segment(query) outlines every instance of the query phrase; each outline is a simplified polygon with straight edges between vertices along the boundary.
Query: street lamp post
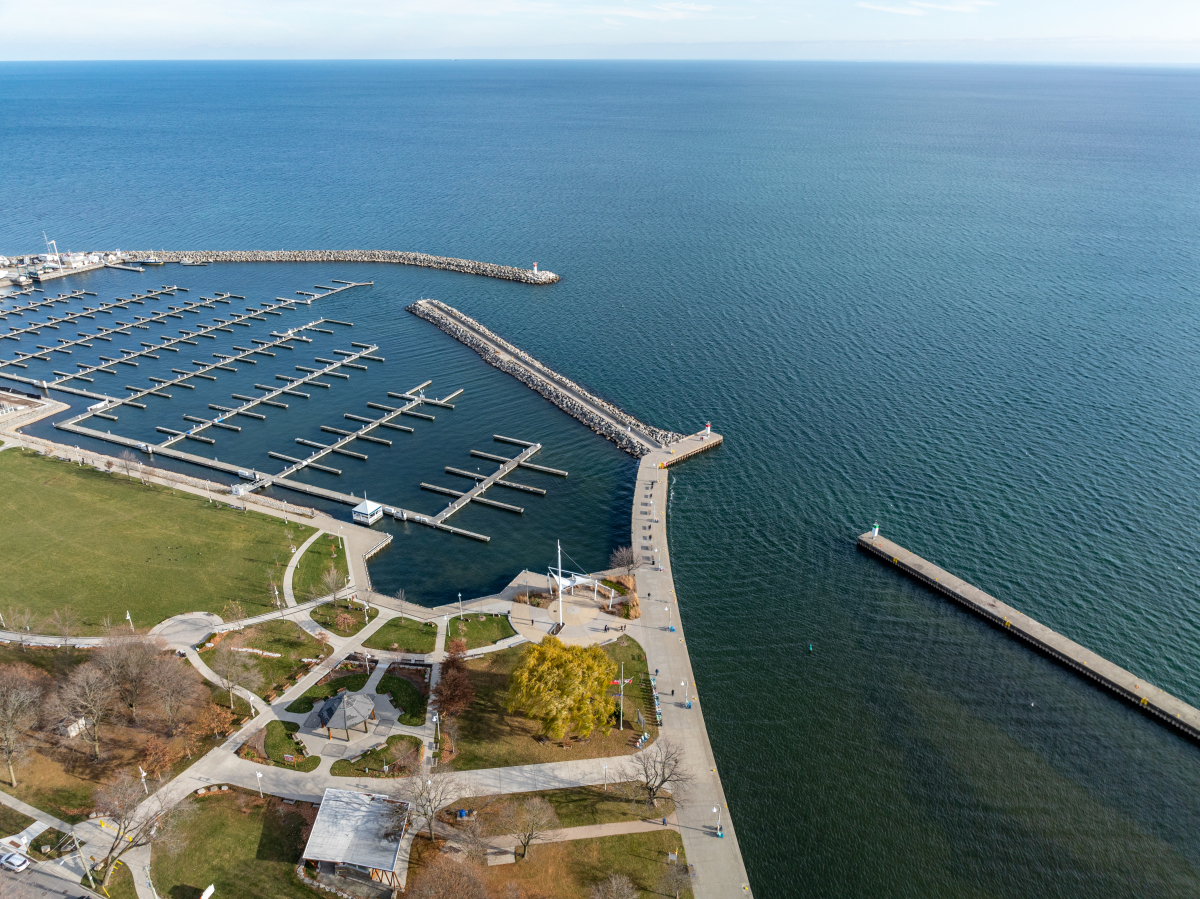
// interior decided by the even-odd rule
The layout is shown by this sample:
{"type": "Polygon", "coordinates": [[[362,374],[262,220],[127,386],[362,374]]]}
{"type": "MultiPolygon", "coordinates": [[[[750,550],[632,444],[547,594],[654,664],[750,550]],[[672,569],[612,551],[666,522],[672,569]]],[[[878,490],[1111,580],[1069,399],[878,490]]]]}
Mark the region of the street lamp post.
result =
{"type": "Polygon", "coordinates": [[[264,798],[262,791],[261,783],[262,773],[255,771],[256,775],[258,787],[260,794],[260,798],[264,798]]]}
{"type": "Polygon", "coordinates": [[[146,777],[147,773],[139,766],[139,772],[141,780],[144,790],[145,794],[148,795],[148,788],[146,782],[146,777]]]}
{"type": "Polygon", "coordinates": [[[462,596],[460,591],[458,594],[458,600],[460,611],[459,619],[463,618],[462,596]]]}
{"type": "Polygon", "coordinates": [[[719,806],[713,808],[713,812],[717,814],[717,836],[723,838],[722,817],[722,808],[719,806]]]}
{"type": "Polygon", "coordinates": [[[608,790],[607,789],[607,770],[608,766],[606,762],[602,766],[604,773],[604,791],[608,790]]]}

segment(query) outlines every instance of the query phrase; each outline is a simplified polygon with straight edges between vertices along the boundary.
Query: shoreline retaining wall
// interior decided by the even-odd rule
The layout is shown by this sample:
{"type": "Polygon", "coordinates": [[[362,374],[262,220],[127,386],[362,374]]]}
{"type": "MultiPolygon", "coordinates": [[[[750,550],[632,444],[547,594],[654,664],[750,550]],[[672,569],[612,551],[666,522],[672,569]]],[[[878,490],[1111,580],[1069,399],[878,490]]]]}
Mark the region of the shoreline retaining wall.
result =
{"type": "Polygon", "coordinates": [[[178,262],[185,258],[198,262],[378,262],[426,267],[534,284],[550,284],[558,281],[560,277],[551,272],[540,272],[478,261],[399,251],[381,250],[286,250],[271,251],[259,250],[235,251],[164,251],[129,251],[126,255],[140,258],[152,254],[164,262],[178,262]]]}
{"type": "Polygon", "coordinates": [[[640,458],[655,449],[618,427],[618,423],[644,432],[664,447],[681,439],[682,435],[647,425],[593,394],[574,382],[558,374],[528,354],[499,337],[475,320],[438,300],[422,300],[407,307],[408,311],[432,323],[479,354],[486,362],[518,379],[570,415],[633,456],[640,458]],[[564,391],[563,386],[604,411],[609,418],[600,417],[564,391]],[[520,362],[501,358],[492,347],[463,324],[486,335],[488,339],[520,362]]]}

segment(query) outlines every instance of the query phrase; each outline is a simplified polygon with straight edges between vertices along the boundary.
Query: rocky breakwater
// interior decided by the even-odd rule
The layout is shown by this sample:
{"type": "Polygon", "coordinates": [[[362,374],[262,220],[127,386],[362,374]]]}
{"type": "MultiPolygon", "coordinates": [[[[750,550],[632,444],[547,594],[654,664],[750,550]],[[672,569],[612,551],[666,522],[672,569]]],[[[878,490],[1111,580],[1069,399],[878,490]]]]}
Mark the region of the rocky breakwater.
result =
{"type": "Polygon", "coordinates": [[[475,320],[453,308],[436,300],[423,299],[407,307],[408,311],[430,322],[475,351],[488,363],[518,379],[566,412],[635,457],[641,457],[652,451],[676,443],[683,435],[645,424],[572,381],[555,372],[528,354],[499,337],[475,320]]]}
{"type": "MultiPolygon", "coordinates": [[[[248,251],[153,251],[157,258],[165,262],[179,262],[185,259],[197,262],[361,262],[402,264],[440,269],[534,284],[550,284],[558,281],[560,277],[553,273],[523,269],[470,260],[398,251],[376,250],[304,250],[248,251]]],[[[137,259],[149,255],[151,251],[131,251],[128,255],[137,259]]]]}

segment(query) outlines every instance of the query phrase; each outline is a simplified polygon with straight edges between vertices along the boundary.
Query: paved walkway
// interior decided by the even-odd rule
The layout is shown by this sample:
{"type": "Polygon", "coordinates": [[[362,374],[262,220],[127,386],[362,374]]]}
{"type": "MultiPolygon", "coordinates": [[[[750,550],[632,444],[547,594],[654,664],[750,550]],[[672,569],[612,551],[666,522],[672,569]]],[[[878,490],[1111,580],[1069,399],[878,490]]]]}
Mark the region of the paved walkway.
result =
{"type": "Polygon", "coordinates": [[[286,569],[283,580],[283,591],[285,601],[290,608],[297,605],[293,588],[293,579],[300,559],[310,546],[321,537],[324,532],[319,529],[308,538],[295,552],[286,569]]]}

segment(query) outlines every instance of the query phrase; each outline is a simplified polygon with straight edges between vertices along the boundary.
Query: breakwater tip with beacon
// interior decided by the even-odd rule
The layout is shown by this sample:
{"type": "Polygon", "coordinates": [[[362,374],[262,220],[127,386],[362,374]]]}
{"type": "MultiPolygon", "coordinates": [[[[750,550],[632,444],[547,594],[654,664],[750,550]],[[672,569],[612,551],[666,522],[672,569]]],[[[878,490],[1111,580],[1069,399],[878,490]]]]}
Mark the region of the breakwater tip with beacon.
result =
{"type": "MultiPolygon", "coordinates": [[[[682,434],[648,425],[553,370],[522,350],[500,337],[473,318],[446,304],[433,299],[422,299],[407,307],[408,311],[426,320],[475,351],[488,363],[514,377],[593,430],[613,442],[624,451],[637,458],[659,450],[668,450],[685,438],[682,434]]],[[[710,439],[687,453],[692,455],[720,444],[720,435],[712,434],[710,439]]]]}

